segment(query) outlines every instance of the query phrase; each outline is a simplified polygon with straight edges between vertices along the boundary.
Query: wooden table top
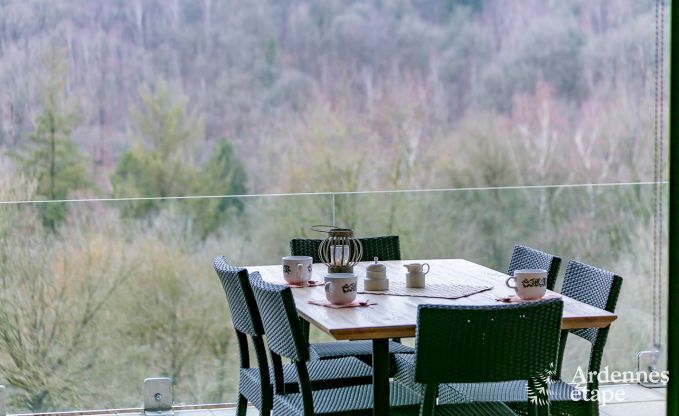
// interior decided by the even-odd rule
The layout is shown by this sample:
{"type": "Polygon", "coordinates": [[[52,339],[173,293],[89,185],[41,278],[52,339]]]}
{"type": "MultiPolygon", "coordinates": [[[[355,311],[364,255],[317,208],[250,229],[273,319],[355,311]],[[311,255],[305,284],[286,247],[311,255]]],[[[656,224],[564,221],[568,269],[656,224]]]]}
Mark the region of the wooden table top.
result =
{"type": "MultiPolygon", "coordinates": [[[[341,340],[350,340],[384,338],[402,338],[415,336],[417,310],[418,304],[483,305],[503,305],[497,298],[510,296],[515,292],[505,286],[507,275],[463,259],[433,259],[428,260],[385,261],[389,282],[400,281],[405,282],[406,269],[402,265],[415,262],[430,264],[430,271],[426,277],[427,284],[434,283],[444,284],[449,283],[472,285],[492,285],[493,289],[462,298],[452,299],[366,294],[358,294],[357,299],[362,300],[368,299],[378,304],[366,307],[336,309],[310,304],[309,300],[325,300],[324,286],[292,289],[298,312],[302,317],[336,339],[341,340]]],[[[615,314],[602,310],[559,294],[564,303],[562,329],[604,328],[617,318],[615,314]]],[[[265,281],[277,283],[284,282],[281,265],[247,267],[250,272],[259,271],[265,281]]],[[[313,264],[312,280],[322,281],[328,269],[322,264],[313,264]]],[[[353,268],[360,281],[365,278],[365,267],[371,262],[362,262],[353,268]]]]}

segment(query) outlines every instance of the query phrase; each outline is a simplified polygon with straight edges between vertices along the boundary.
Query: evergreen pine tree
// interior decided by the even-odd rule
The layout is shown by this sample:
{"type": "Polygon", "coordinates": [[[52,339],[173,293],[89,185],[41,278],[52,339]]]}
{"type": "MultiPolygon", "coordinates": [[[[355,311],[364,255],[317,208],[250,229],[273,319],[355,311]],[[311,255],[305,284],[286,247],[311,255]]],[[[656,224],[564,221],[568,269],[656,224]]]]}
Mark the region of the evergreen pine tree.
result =
{"type": "MultiPolygon", "coordinates": [[[[35,129],[27,139],[26,145],[17,153],[12,155],[22,171],[37,179],[36,196],[51,201],[58,201],[70,198],[72,191],[89,186],[86,168],[86,158],[81,152],[71,136],[79,121],[76,112],[68,108],[66,101],[66,82],[68,67],[63,51],[53,47],[43,59],[45,72],[41,102],[42,111],[35,121],[35,129]]],[[[67,207],[65,202],[41,203],[39,207],[44,225],[48,228],[54,230],[57,224],[66,217],[67,207]]]]}

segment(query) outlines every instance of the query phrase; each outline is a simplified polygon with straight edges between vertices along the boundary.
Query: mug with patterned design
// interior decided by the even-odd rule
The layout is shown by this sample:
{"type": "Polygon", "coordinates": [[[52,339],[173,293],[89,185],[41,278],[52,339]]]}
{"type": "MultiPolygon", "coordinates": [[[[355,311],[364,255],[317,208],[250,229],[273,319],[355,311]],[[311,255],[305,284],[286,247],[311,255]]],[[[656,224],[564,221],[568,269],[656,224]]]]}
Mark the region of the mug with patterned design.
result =
{"type": "Polygon", "coordinates": [[[534,300],[542,298],[546,293],[547,270],[542,269],[520,269],[514,271],[514,276],[509,277],[506,281],[506,285],[510,288],[515,289],[517,296],[524,300],[534,300]],[[511,280],[515,280],[515,286],[510,285],[511,280]]]}
{"type": "Polygon", "coordinates": [[[326,299],[331,303],[337,305],[345,305],[351,303],[356,299],[357,291],[357,275],[353,273],[332,273],[325,276],[325,289],[326,299]]]}
{"type": "Polygon", "coordinates": [[[309,256],[287,256],[282,258],[283,274],[285,281],[290,284],[300,285],[304,285],[311,279],[313,258],[309,256]]]}

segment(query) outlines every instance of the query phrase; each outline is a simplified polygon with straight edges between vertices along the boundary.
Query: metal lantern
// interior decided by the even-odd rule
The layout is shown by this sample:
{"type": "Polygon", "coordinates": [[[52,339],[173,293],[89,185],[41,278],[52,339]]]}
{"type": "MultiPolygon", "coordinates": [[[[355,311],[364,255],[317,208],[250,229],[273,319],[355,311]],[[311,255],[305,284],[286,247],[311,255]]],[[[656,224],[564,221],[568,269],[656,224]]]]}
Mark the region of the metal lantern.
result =
{"type": "Polygon", "coordinates": [[[354,233],[351,229],[329,226],[317,225],[311,227],[312,230],[327,233],[328,237],[322,241],[319,247],[319,257],[322,262],[327,265],[329,273],[353,273],[353,267],[362,259],[363,249],[359,240],[353,237],[354,233]]]}

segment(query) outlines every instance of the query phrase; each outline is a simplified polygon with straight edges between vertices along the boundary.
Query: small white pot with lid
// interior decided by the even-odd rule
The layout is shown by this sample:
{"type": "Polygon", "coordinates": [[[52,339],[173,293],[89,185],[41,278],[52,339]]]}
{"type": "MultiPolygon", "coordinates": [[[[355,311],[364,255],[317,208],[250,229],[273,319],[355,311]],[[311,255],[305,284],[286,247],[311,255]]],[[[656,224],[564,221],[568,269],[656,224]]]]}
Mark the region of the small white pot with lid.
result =
{"type": "Polygon", "coordinates": [[[370,291],[384,291],[389,289],[389,281],[386,277],[386,266],[378,261],[378,257],[374,257],[374,262],[366,267],[366,278],[364,281],[364,289],[370,291]]]}
{"type": "Polygon", "coordinates": [[[386,279],[386,266],[378,261],[378,257],[374,257],[374,262],[366,267],[366,277],[369,279],[386,279]]]}

